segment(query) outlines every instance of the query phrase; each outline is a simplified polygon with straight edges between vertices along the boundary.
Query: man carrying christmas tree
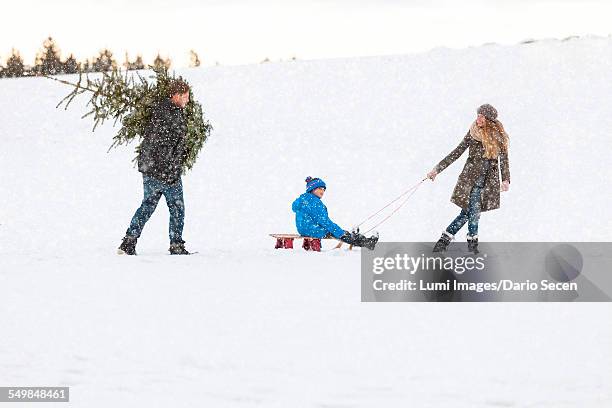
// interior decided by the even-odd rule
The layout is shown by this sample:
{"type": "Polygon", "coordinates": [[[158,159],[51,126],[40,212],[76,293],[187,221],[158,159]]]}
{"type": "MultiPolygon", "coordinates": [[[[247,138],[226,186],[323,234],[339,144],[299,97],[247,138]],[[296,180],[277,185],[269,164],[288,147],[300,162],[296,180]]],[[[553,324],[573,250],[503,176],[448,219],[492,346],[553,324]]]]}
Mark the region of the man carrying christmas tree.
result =
{"type": "Polygon", "coordinates": [[[143,174],[144,196],[142,203],[135,213],[118,250],[118,254],[136,255],[135,246],[146,223],[153,213],[162,195],[164,195],[170,214],[169,225],[170,253],[174,255],[188,255],[182,236],[185,212],[181,176],[183,165],[187,157],[187,149],[185,141],[187,126],[183,110],[189,101],[190,95],[189,85],[181,80],[175,80],[169,85],[169,98],[164,98],[153,107],[150,120],[144,132],[144,136],[138,154],[138,169],[143,174]]]}

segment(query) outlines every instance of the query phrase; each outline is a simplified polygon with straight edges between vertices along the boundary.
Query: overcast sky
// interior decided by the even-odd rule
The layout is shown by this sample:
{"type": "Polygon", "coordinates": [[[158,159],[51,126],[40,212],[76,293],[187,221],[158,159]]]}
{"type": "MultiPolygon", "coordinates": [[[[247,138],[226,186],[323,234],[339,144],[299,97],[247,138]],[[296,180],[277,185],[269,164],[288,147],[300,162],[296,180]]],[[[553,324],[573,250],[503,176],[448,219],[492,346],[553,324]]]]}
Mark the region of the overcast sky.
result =
{"type": "Polygon", "coordinates": [[[121,63],[127,50],[133,56],[139,51],[148,63],[158,52],[173,59],[175,67],[188,64],[190,48],[196,50],[204,64],[238,64],[259,62],[267,57],[273,60],[296,58],[301,59],[414,53],[440,46],[459,48],[493,42],[512,44],[528,38],[562,38],[572,35],[609,35],[612,31],[612,1],[598,0],[577,1],[573,0],[487,0],[446,1],[442,0],[322,0],[318,1],[230,0],[179,1],[163,0],[67,0],[43,1],[21,0],[2,5],[2,20],[0,24],[0,56],[3,63],[15,46],[29,65],[45,39],[49,35],[56,39],[64,56],[72,51],[79,59],[94,57],[104,46],[110,48],[121,63]]]}

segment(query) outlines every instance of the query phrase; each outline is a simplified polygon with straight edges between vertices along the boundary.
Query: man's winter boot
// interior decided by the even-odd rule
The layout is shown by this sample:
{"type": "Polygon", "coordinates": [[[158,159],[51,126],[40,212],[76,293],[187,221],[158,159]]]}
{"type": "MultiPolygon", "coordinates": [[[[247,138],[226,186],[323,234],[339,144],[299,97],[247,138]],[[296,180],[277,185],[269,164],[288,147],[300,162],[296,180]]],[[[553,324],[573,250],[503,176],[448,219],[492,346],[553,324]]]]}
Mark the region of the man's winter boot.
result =
{"type": "Polygon", "coordinates": [[[118,255],[136,255],[135,247],[137,242],[137,238],[132,236],[126,235],[123,239],[117,251],[118,255]]]}
{"type": "Polygon", "coordinates": [[[183,241],[179,241],[177,242],[171,243],[170,246],[169,251],[171,255],[190,255],[191,253],[186,250],[184,244],[186,243],[183,241]]]}
{"type": "Polygon", "coordinates": [[[478,235],[472,236],[467,235],[467,239],[468,247],[468,251],[477,254],[479,253],[478,246],[478,235]]]}
{"type": "Polygon", "coordinates": [[[436,243],[433,249],[433,252],[445,252],[447,249],[450,243],[454,237],[449,233],[445,231],[444,231],[441,236],[439,240],[436,243]]]}

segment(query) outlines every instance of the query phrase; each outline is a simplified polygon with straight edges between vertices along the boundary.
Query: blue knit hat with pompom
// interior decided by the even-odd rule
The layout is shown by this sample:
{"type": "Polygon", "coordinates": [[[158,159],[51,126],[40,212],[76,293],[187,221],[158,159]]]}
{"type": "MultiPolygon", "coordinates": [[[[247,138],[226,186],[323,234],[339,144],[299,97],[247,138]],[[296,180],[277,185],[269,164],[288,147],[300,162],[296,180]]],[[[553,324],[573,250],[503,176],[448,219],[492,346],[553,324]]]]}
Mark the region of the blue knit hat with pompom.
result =
{"type": "Polygon", "coordinates": [[[307,184],[306,187],[306,192],[309,193],[316,189],[317,188],[321,187],[325,189],[326,189],[326,185],[324,181],[322,179],[318,178],[313,178],[309,176],[305,180],[307,184]]]}

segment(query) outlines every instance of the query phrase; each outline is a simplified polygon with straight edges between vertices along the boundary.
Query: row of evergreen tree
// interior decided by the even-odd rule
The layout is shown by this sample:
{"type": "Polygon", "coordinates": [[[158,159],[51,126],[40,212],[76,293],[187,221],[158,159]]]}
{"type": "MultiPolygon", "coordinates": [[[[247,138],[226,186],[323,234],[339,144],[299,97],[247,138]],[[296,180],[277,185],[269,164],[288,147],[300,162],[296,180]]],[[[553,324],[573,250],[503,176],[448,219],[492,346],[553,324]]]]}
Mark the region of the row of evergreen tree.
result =
{"type": "MultiPolygon", "coordinates": [[[[102,50],[97,57],[81,62],[77,61],[72,53],[65,59],[61,59],[61,53],[54,39],[50,37],[44,41],[42,50],[37,55],[33,66],[26,65],[17,50],[13,49],[11,55],[7,60],[5,66],[0,64],[0,78],[5,77],[19,77],[49,75],[72,74],[79,72],[89,73],[92,72],[102,72],[109,71],[119,66],[111,51],[107,49],[102,50]]],[[[141,56],[137,56],[135,60],[130,61],[126,52],[125,60],[122,65],[123,68],[129,70],[136,70],[146,68],[141,56]]],[[[170,68],[172,60],[163,58],[158,54],[151,65],[158,67],[163,67],[170,68]]],[[[195,51],[190,50],[191,60],[190,66],[195,67],[200,65],[199,57],[195,51]]]]}

